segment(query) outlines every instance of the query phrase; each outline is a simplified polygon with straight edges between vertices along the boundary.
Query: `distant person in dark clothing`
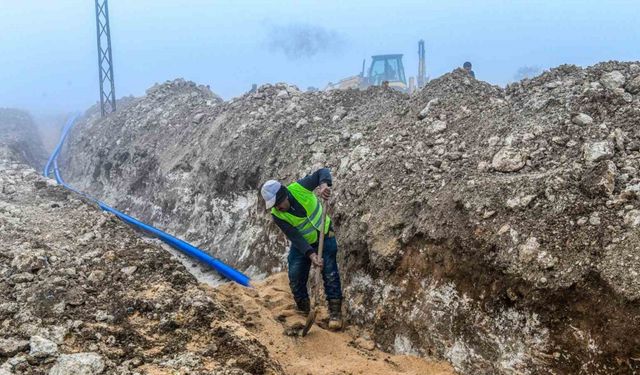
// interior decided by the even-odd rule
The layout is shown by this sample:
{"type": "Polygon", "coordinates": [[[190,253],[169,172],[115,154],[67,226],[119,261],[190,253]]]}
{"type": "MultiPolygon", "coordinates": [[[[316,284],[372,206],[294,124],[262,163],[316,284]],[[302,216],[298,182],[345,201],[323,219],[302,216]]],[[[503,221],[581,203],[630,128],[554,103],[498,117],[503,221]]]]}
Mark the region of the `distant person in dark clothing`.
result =
{"type": "Polygon", "coordinates": [[[472,69],[472,64],[468,61],[463,64],[463,68],[474,78],[475,78],[475,74],[473,70],[472,69]]]}

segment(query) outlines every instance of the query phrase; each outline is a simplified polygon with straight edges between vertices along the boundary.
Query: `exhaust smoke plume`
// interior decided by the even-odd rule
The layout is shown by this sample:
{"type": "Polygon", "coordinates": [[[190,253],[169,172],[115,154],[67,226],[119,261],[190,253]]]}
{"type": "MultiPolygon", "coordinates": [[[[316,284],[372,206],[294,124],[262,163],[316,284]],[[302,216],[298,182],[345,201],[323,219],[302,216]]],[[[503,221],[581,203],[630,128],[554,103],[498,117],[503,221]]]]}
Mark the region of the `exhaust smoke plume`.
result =
{"type": "Polygon", "coordinates": [[[291,24],[287,25],[281,25],[271,26],[267,36],[267,42],[269,49],[273,52],[281,52],[288,58],[292,60],[303,58],[309,58],[322,53],[334,53],[340,51],[344,44],[344,38],[337,32],[320,26],[303,24],[291,24]]]}
{"type": "Polygon", "coordinates": [[[542,71],[539,67],[535,66],[523,66],[519,68],[518,69],[516,73],[515,72],[514,79],[515,81],[519,81],[528,78],[532,78],[542,73],[542,71]]]}

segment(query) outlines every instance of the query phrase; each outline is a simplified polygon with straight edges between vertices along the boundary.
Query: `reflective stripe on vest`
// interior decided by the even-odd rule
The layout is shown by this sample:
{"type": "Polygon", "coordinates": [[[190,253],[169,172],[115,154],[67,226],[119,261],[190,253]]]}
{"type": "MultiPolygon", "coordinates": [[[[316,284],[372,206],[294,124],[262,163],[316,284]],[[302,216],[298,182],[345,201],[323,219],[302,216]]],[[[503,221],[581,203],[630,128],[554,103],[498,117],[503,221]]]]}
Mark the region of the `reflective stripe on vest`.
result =
{"type": "Polygon", "coordinates": [[[307,234],[314,230],[319,230],[321,219],[320,204],[316,204],[316,206],[312,214],[301,224],[295,228],[300,231],[303,235],[307,234]],[[312,226],[305,230],[304,228],[310,222],[312,226]]]}
{"type": "MultiPolygon", "coordinates": [[[[285,221],[297,229],[309,244],[313,244],[317,241],[321,223],[322,219],[322,210],[317,198],[313,192],[308,190],[297,182],[286,186],[291,195],[305,208],[306,217],[298,217],[287,212],[282,212],[274,208],[271,211],[273,215],[285,221]]],[[[328,215],[325,224],[325,233],[327,233],[330,225],[330,219],[328,215]]]]}

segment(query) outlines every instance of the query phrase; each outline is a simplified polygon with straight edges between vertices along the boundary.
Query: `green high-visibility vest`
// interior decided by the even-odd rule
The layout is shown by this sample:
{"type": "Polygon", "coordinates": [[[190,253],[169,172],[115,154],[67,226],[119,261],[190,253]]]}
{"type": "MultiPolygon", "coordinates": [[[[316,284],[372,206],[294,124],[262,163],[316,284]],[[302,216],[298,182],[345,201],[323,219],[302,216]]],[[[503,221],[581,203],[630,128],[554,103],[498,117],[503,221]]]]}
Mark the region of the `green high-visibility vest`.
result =
{"type": "MultiPolygon", "coordinates": [[[[304,208],[306,212],[306,217],[299,217],[289,213],[280,211],[276,207],[272,208],[271,213],[275,216],[285,221],[298,230],[309,244],[313,244],[318,241],[318,234],[322,219],[322,207],[315,194],[296,182],[287,186],[288,190],[291,194],[304,208]]],[[[330,219],[328,215],[325,222],[325,235],[328,231],[330,226],[330,219]]]]}

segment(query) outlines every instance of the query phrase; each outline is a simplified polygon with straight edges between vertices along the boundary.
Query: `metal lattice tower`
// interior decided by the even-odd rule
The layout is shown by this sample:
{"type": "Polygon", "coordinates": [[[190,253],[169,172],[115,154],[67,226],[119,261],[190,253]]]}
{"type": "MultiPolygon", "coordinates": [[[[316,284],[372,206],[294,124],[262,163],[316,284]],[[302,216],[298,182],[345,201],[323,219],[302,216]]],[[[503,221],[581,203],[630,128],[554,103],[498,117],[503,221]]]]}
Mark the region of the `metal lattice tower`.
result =
{"type": "Polygon", "coordinates": [[[109,19],[108,4],[108,0],[95,0],[97,36],[98,58],[100,97],[101,113],[103,117],[116,111],[116,106],[114,78],[109,19]]]}

